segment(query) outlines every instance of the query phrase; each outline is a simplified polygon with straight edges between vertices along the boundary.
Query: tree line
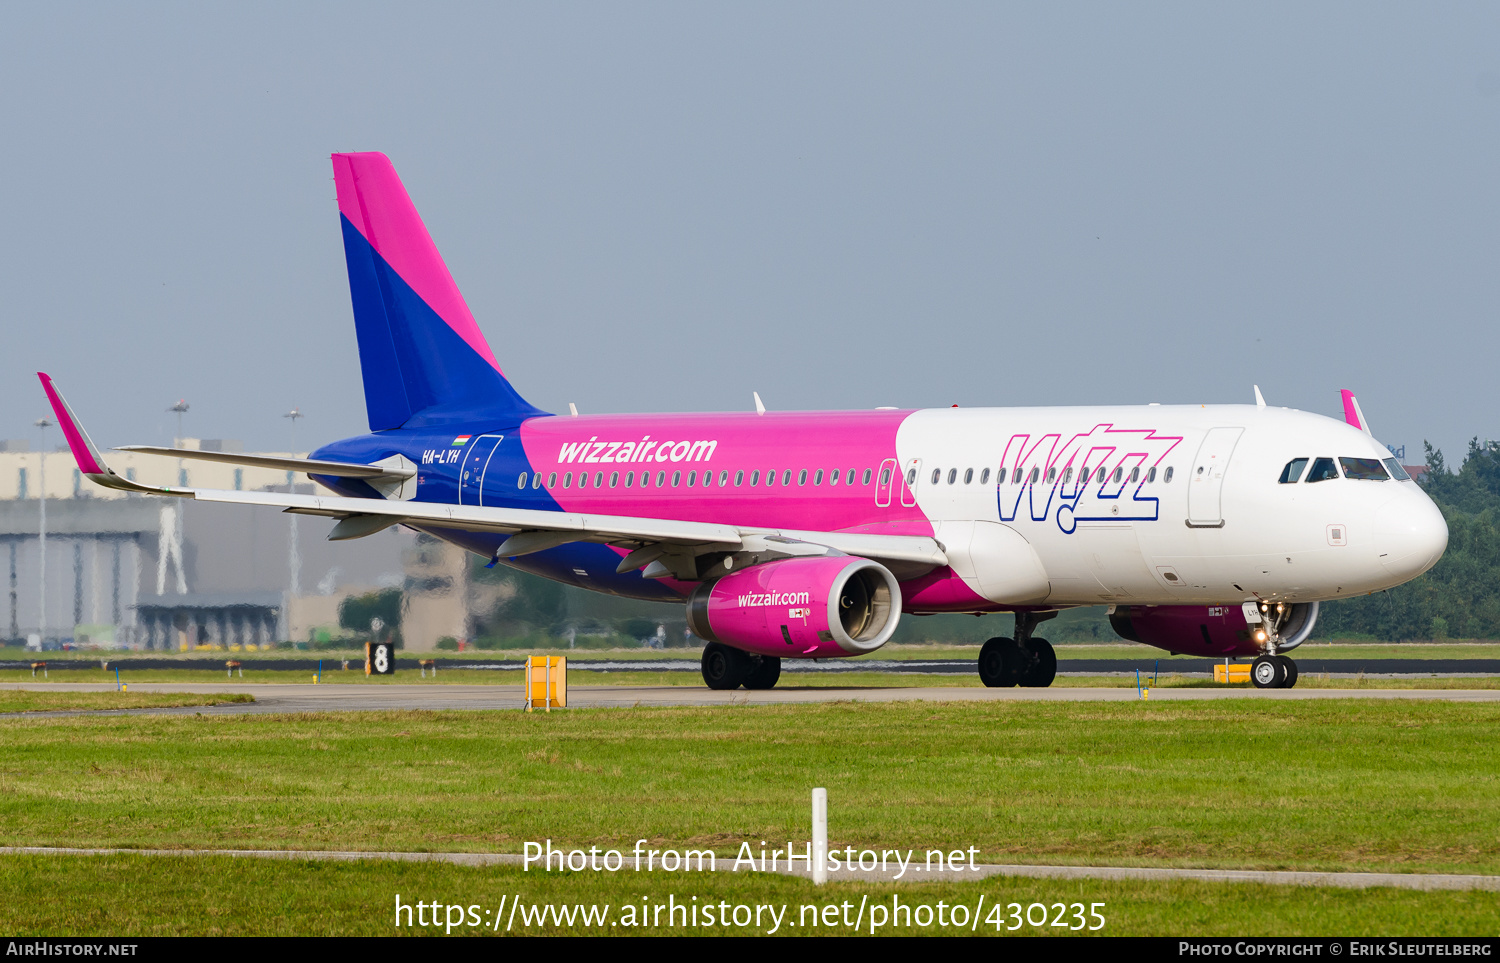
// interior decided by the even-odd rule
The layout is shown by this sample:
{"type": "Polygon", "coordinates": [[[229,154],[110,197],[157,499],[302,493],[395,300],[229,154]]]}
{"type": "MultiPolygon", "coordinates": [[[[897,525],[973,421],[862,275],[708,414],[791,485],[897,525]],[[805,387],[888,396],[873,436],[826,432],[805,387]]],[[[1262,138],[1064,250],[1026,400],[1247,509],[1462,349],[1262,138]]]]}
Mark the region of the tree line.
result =
{"type": "Polygon", "coordinates": [[[1419,482],[1443,513],[1449,527],[1449,543],[1443,558],[1427,574],[1396,588],[1368,596],[1324,604],[1315,635],[1324,638],[1364,638],[1388,641],[1443,639],[1500,639],[1500,442],[1480,443],[1477,437],[1471,440],[1459,471],[1450,471],[1442,451],[1424,442],[1426,469],[1419,482]]]}

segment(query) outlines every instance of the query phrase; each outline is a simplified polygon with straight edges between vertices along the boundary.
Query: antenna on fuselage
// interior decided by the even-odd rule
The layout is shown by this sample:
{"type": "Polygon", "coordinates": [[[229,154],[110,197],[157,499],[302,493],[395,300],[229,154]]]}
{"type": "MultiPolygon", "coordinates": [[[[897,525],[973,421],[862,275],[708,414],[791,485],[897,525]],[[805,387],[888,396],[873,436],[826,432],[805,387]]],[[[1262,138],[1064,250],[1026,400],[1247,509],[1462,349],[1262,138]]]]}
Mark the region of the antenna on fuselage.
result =
{"type": "Polygon", "coordinates": [[[1256,404],[1258,408],[1263,408],[1267,407],[1265,400],[1258,385],[1253,385],[1256,404]]]}
{"type": "Polygon", "coordinates": [[[757,414],[762,415],[766,413],[766,409],[758,393],[754,391],[752,393],[757,414]]]}
{"type": "Polygon", "coordinates": [[[569,407],[570,413],[572,417],[578,417],[579,413],[575,403],[569,402],[569,407]]]}

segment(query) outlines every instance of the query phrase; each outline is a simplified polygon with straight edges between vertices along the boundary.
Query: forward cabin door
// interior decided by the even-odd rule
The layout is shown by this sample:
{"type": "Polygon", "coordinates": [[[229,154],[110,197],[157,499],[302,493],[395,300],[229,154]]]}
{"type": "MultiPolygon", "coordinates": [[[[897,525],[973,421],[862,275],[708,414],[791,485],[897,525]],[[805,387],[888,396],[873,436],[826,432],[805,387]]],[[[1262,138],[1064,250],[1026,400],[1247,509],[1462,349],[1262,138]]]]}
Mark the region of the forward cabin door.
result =
{"type": "Polygon", "coordinates": [[[1189,527],[1218,528],[1224,525],[1221,507],[1221,495],[1223,480],[1234,449],[1244,429],[1239,427],[1218,427],[1209,431],[1198,451],[1188,481],[1188,522],[1189,527]]]}
{"type": "Polygon", "coordinates": [[[484,474],[500,442],[504,436],[499,434],[477,436],[470,444],[462,459],[459,483],[459,505],[476,505],[482,504],[482,493],[484,474]]]}

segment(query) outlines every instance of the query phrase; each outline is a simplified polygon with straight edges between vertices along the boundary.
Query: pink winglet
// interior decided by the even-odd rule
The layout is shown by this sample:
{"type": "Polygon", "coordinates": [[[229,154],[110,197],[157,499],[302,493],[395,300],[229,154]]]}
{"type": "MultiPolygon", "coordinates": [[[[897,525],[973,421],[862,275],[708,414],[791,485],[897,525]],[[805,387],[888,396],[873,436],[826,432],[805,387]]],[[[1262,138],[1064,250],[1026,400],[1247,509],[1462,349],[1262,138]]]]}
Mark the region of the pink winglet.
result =
{"type": "Polygon", "coordinates": [[[84,474],[95,475],[109,474],[96,449],[78,424],[70,408],[55,388],[49,374],[38,372],[38,376],[46,393],[79,468],[84,474]]]}
{"type": "Polygon", "coordinates": [[[499,371],[499,365],[388,157],[378,152],[332,154],[339,210],[403,279],[474,351],[499,371]]]}
{"type": "Polygon", "coordinates": [[[1346,423],[1356,428],[1363,429],[1364,427],[1359,416],[1358,409],[1353,392],[1348,389],[1341,389],[1341,395],[1346,423]]]}

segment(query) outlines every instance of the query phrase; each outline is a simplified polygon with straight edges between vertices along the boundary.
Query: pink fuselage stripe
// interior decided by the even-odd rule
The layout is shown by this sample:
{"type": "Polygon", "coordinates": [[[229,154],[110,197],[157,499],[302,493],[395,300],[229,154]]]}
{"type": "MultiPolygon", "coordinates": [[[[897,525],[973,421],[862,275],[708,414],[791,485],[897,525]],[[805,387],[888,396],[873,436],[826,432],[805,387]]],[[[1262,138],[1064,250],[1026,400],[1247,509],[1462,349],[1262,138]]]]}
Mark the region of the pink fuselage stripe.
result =
{"type": "Polygon", "coordinates": [[[80,471],[86,474],[104,474],[104,469],[96,463],[89,451],[89,447],[54,387],[51,378],[43,373],[38,374],[80,471]]]}
{"type": "Polygon", "coordinates": [[[429,307],[488,363],[500,372],[497,361],[389,159],[379,152],[332,154],[339,210],[429,307]]]}
{"type": "Polygon", "coordinates": [[[528,463],[563,510],[678,519],[780,529],[933,535],[933,527],[917,506],[902,506],[900,478],[891,479],[889,505],[878,505],[882,461],[895,459],[896,431],[910,411],[873,412],[739,413],[534,418],[519,430],[528,463]],[[588,486],[579,488],[579,474],[588,473],[588,486]],[[642,487],[642,472],[650,474],[650,485],[642,487]],[[766,484],[769,471],[775,471],[775,484],[766,484]],[[849,470],[856,472],[854,485],[847,483],[849,470]],[[840,472],[838,484],[832,484],[831,472],[840,472]],[[758,483],[751,487],[752,473],[759,472],[758,483]]]}
{"type": "Polygon", "coordinates": [[[1352,391],[1348,389],[1341,389],[1341,395],[1344,412],[1344,416],[1346,423],[1356,428],[1363,428],[1354,403],[1354,395],[1352,391]]]}

